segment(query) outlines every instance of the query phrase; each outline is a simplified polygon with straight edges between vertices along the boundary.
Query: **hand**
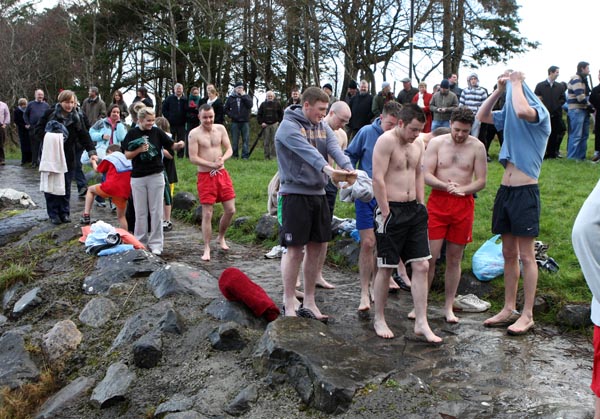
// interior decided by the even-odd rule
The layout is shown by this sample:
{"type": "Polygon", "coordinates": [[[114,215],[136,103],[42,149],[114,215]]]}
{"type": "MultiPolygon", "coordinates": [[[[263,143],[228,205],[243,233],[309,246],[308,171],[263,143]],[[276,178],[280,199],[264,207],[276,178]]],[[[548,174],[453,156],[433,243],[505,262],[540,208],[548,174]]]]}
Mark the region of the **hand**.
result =
{"type": "Polygon", "coordinates": [[[217,158],[212,166],[215,169],[219,170],[223,168],[224,166],[224,161],[222,156],[221,156],[217,158]]]}
{"type": "Polygon", "coordinates": [[[266,123],[262,123],[261,126],[263,128],[264,128],[268,125],[266,123]]]}
{"type": "Polygon", "coordinates": [[[90,157],[90,162],[97,162],[98,160],[98,156],[96,155],[90,157]]]}
{"type": "Polygon", "coordinates": [[[512,83],[519,82],[523,82],[525,79],[525,75],[523,72],[519,71],[512,71],[509,76],[512,83]]]}
{"type": "Polygon", "coordinates": [[[109,139],[110,141],[110,135],[108,134],[104,134],[102,137],[103,139],[108,141],[109,139]]]}
{"type": "Polygon", "coordinates": [[[149,150],[149,143],[146,142],[139,147],[138,148],[139,152],[141,153],[145,152],[149,150]]]}
{"type": "Polygon", "coordinates": [[[31,126],[26,124],[25,127],[27,129],[31,128],[29,127],[31,126]]]}
{"type": "Polygon", "coordinates": [[[350,186],[355,183],[358,174],[356,171],[342,170],[333,170],[329,176],[334,184],[339,187],[339,182],[348,182],[343,188],[350,186]]]}
{"type": "Polygon", "coordinates": [[[466,194],[463,192],[459,191],[459,187],[460,185],[458,183],[454,182],[449,179],[448,182],[446,189],[449,194],[459,196],[463,196],[466,194]]]}

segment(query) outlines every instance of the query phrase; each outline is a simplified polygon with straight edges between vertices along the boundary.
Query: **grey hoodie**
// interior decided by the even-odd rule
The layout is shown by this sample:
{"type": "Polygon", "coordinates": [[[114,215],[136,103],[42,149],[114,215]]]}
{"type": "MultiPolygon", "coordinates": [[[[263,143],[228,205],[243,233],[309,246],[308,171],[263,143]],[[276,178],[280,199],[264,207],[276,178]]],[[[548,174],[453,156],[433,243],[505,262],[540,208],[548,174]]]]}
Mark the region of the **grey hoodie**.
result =
{"type": "Polygon", "coordinates": [[[323,121],[318,124],[312,124],[304,115],[301,105],[292,105],[285,110],[283,119],[275,135],[275,142],[280,178],[279,194],[325,195],[324,188],[328,181],[328,176],[321,171],[327,164],[327,155],[330,155],[341,168],[352,170],[352,166],[349,159],[342,151],[333,130],[323,121]]]}

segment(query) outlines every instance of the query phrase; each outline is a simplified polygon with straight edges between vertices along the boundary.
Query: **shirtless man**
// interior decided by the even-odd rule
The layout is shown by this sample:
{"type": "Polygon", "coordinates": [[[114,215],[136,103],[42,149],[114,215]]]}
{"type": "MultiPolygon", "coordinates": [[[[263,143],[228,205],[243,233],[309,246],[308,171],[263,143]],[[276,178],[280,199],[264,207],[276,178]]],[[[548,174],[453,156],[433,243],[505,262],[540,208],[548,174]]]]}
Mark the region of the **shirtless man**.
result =
{"type": "Polygon", "coordinates": [[[397,126],[383,134],[375,144],[373,156],[373,187],[378,206],[375,212],[375,221],[377,248],[377,262],[378,270],[375,280],[375,308],[374,327],[377,335],[383,338],[393,338],[394,335],[386,323],[384,311],[387,299],[389,278],[401,259],[412,266],[412,282],[411,291],[415,307],[416,319],[414,329],[415,335],[422,336],[430,343],[438,343],[443,340],[434,334],[429,325],[426,317],[428,288],[427,277],[430,255],[427,236],[427,211],[424,204],[424,177],[422,168],[424,149],[423,143],[415,141],[425,125],[425,114],[416,104],[406,104],[400,112],[397,126]]]}
{"type": "Polygon", "coordinates": [[[472,229],[474,217],[474,201],[473,194],[483,189],[486,183],[487,169],[487,160],[485,146],[475,137],[469,136],[474,118],[472,111],[465,107],[460,107],[451,113],[450,124],[451,133],[431,139],[425,153],[424,162],[424,180],[432,189],[427,205],[429,219],[428,220],[429,244],[432,257],[428,273],[428,285],[431,286],[435,272],[435,261],[439,257],[444,239],[446,240],[445,301],[445,318],[448,323],[457,323],[459,319],[453,314],[453,304],[461,274],[461,261],[465,245],[472,241],[472,229]]]}
{"type": "Polygon", "coordinates": [[[224,212],[219,222],[218,241],[222,250],[229,250],[225,240],[225,234],[235,213],[235,194],[230,176],[224,167],[224,162],[232,156],[232,147],[225,126],[213,123],[215,114],[211,105],[205,104],[199,108],[200,126],[193,129],[189,135],[189,150],[191,163],[198,166],[197,188],[202,209],[202,232],[204,243],[204,252],[201,260],[210,261],[210,243],[212,235],[212,227],[211,223],[214,204],[222,201],[224,212]]]}
{"type": "Polygon", "coordinates": [[[494,124],[497,130],[504,130],[504,140],[498,159],[505,169],[495,200],[492,219],[492,233],[502,235],[502,248],[504,260],[505,299],[503,310],[483,322],[486,327],[507,327],[507,333],[513,335],[524,335],[534,326],[533,311],[538,275],[538,268],[535,258],[534,241],[539,232],[540,204],[538,180],[547,143],[551,130],[549,113],[541,101],[524,82],[524,74],[518,71],[507,71],[498,80],[498,87],[482,105],[476,116],[481,122],[494,124]],[[524,307],[520,315],[515,310],[520,272],[519,259],[522,263],[524,298],[524,307]],[[492,111],[494,104],[506,91],[506,103],[500,111],[492,111]]]}

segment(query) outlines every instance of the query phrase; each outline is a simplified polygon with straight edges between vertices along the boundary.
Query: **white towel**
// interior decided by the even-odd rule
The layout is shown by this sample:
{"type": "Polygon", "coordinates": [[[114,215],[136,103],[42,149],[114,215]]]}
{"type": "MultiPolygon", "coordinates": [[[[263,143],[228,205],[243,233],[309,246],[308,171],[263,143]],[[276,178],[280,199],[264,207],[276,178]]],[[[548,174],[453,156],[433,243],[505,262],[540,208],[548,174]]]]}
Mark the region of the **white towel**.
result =
{"type": "Polygon", "coordinates": [[[56,195],[65,196],[65,186],[64,173],[68,171],[63,145],[63,133],[46,133],[43,140],[42,153],[39,168],[41,174],[40,179],[40,191],[56,195]]]}

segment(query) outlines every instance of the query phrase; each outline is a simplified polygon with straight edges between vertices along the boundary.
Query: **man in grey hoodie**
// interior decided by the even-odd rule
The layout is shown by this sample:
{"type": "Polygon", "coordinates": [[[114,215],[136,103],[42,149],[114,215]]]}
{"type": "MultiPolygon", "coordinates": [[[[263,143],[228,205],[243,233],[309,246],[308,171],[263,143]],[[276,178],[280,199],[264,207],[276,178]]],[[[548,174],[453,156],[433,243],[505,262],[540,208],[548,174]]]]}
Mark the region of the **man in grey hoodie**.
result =
{"type": "Polygon", "coordinates": [[[282,259],[281,267],[284,290],[284,303],[285,315],[290,316],[300,315],[326,321],[327,317],[320,312],[315,302],[315,284],[323,263],[327,244],[331,237],[331,217],[325,194],[325,187],[329,177],[336,186],[341,180],[352,184],[357,177],[348,158],[342,151],[334,133],[328,125],[323,122],[329,103],[329,96],[318,87],[308,87],[301,97],[301,105],[292,105],[285,110],[284,117],[275,136],[275,143],[280,176],[279,203],[281,220],[280,239],[281,245],[287,247],[287,253],[282,259]],[[295,297],[295,284],[303,258],[306,262],[304,266],[304,299],[302,309],[295,297]],[[328,154],[344,170],[335,170],[327,161],[328,154]],[[303,250],[307,253],[304,259],[303,250]]]}

